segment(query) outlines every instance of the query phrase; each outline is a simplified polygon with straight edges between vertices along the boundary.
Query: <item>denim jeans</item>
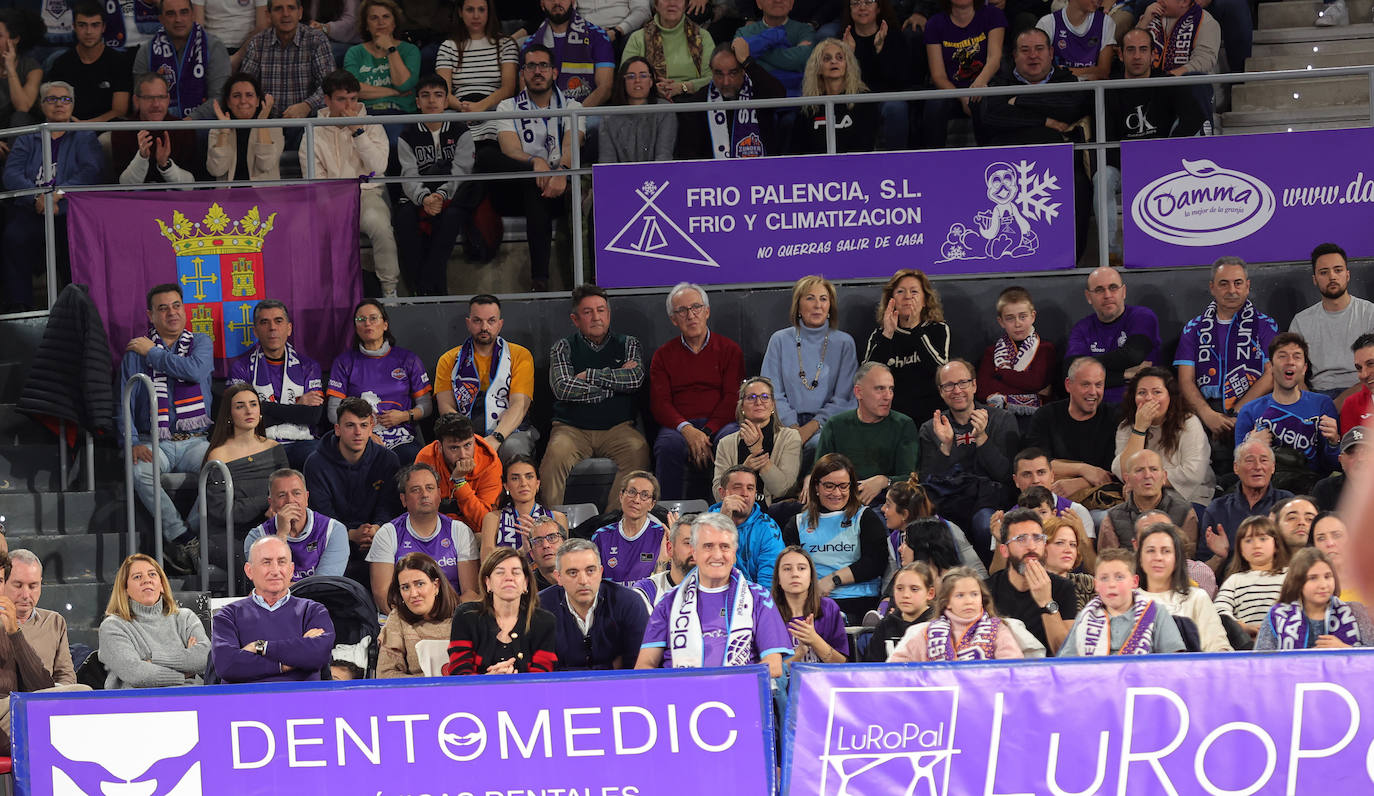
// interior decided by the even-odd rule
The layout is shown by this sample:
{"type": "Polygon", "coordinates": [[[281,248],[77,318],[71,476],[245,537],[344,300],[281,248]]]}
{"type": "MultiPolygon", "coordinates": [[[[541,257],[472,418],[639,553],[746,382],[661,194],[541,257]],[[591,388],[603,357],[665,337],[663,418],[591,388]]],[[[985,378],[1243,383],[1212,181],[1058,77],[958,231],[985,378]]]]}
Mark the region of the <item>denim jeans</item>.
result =
{"type": "MultiPolygon", "coordinates": [[[[162,531],[165,540],[172,541],[186,532],[187,526],[174,504],[160,483],[154,484],[152,477],[152,463],[135,461],[134,466],[134,489],[140,501],[149,512],[153,513],[157,505],[161,505],[162,531]]],[[[199,473],[208,447],[208,439],[202,435],[183,440],[163,440],[152,446],[147,438],[141,438],[139,444],[148,446],[157,458],[161,473],[199,473]]]]}

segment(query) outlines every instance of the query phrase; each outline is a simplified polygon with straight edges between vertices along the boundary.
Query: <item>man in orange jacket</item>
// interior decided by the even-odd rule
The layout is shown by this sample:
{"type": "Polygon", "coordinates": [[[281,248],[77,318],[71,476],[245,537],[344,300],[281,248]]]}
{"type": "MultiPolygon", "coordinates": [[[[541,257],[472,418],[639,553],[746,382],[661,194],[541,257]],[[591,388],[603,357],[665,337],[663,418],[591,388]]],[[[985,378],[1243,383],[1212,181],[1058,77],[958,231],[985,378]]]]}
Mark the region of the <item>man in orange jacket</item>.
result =
{"type": "Polygon", "coordinates": [[[439,476],[442,512],[465,523],[471,528],[480,528],[485,515],[494,508],[502,490],[502,466],[496,452],[487,440],[476,435],[469,418],[456,412],[441,415],[435,422],[435,441],[424,447],[416,457],[416,462],[431,465],[439,476]]]}

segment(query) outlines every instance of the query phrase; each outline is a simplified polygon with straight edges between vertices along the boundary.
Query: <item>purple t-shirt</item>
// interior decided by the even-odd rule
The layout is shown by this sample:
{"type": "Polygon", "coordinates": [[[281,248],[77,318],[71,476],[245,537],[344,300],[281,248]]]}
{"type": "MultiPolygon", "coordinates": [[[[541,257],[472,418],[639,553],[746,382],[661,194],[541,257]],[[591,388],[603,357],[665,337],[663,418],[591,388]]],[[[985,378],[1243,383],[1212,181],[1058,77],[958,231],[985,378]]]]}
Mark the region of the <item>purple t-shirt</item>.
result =
{"type": "MultiPolygon", "coordinates": [[[[1157,317],[1152,310],[1142,306],[1127,305],[1121,316],[1109,323],[1103,323],[1095,314],[1090,314],[1075,324],[1071,331],[1065,354],[1066,363],[1079,356],[1097,356],[1117,350],[1133,335],[1146,335],[1154,344],[1146,359],[1157,364],[1161,364],[1159,348],[1160,340],[1157,317]]],[[[1104,392],[1104,403],[1120,403],[1126,386],[1108,387],[1104,392]]]]}
{"type": "MultiPolygon", "coordinates": [[[[756,584],[750,583],[748,587],[753,595],[753,619],[754,625],[751,663],[759,663],[765,655],[780,653],[785,657],[793,655],[794,645],[780,614],[768,593],[756,584]]],[[[733,583],[714,593],[700,588],[698,608],[703,637],[703,666],[719,666],[723,660],[728,637],[727,614],[732,604],[734,590],[733,583]]],[[[664,650],[663,667],[671,668],[671,650],[668,646],[669,626],[676,591],[680,586],[666,594],[658,601],[647,623],[642,646],[646,648],[660,648],[664,650]]]]}
{"type": "Polygon", "coordinates": [[[631,587],[635,582],[652,574],[661,548],[663,535],[666,529],[655,517],[649,514],[647,525],[634,540],[629,540],[621,529],[621,521],[607,525],[595,532],[592,541],[599,549],[604,570],[603,578],[631,587]]]}
{"type": "MultiPolygon", "coordinates": [[[[408,350],[392,346],[386,355],[379,357],[369,356],[356,349],[348,350],[336,360],[331,371],[327,394],[333,398],[356,396],[367,400],[378,413],[393,410],[406,411],[413,408],[417,399],[430,392],[432,388],[424,365],[418,356],[408,350]]],[[[375,430],[388,449],[416,440],[412,424],[406,423],[390,428],[382,427],[379,422],[375,430]]]]}
{"type": "Polygon", "coordinates": [[[947,13],[942,12],[932,15],[927,22],[924,39],[927,45],[938,43],[941,47],[946,74],[954,86],[962,88],[970,86],[987,65],[989,32],[995,29],[1008,27],[1004,12],[995,6],[985,5],[976,11],[973,18],[966,27],[958,27],[947,13]]]}
{"type": "Polygon", "coordinates": [[[833,649],[847,656],[849,652],[849,639],[843,614],[835,600],[828,597],[822,597],[814,625],[817,632],[833,649]]]}
{"type": "MultiPolygon", "coordinates": [[[[586,28],[582,35],[575,34],[570,27],[569,34],[553,34],[553,63],[559,67],[557,85],[567,98],[581,102],[596,89],[595,69],[599,67],[615,67],[617,61],[614,47],[605,31],[590,21],[583,20],[586,28]]],[[[525,49],[537,40],[532,35],[526,42],[525,49]]]]}

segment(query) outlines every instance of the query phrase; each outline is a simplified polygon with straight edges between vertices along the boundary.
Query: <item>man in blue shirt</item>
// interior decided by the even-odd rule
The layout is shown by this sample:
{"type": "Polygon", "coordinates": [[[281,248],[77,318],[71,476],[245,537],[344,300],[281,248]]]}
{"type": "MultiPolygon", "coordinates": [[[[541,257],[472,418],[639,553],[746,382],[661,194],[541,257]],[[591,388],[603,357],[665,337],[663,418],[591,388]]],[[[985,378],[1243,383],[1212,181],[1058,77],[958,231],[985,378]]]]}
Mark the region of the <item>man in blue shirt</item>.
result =
{"type": "MultiPolygon", "coordinates": [[[[138,438],[133,442],[134,486],[139,499],[150,513],[160,504],[163,536],[171,545],[166,559],[167,569],[177,575],[195,571],[199,557],[199,539],[188,527],[160,483],[152,481],[152,458],[156,454],[161,473],[199,473],[208,447],[207,434],[211,426],[213,343],[208,335],[188,332],[181,288],[174,283],[156,285],[147,292],[146,302],[150,331],[129,341],[121,364],[120,385],[141,372],[152,378],[155,396],[148,396],[142,383],[135,383],[131,393],[132,420],[138,438]],[[157,412],[156,427],[150,429],[149,400],[155,401],[157,412]]],[[[122,433],[124,429],[122,416],[116,418],[122,433]]]]}
{"type": "Polygon", "coordinates": [[[1304,455],[1310,469],[1321,474],[1329,473],[1336,465],[1336,449],[1340,442],[1338,411],[1329,395],[1302,389],[1308,370],[1308,345],[1302,336],[1294,332],[1284,332],[1275,337],[1268,349],[1274,386],[1273,392],[1246,404],[1238,415],[1235,430],[1235,440],[1237,444],[1247,439],[1256,439],[1274,447],[1293,448],[1304,455]]]}
{"type": "Polygon", "coordinates": [[[757,501],[757,495],[761,485],[761,479],[757,472],[738,464],[724,473],[717,485],[717,492],[722,501],[710,507],[710,512],[718,512],[730,519],[736,527],[738,535],[738,567],[749,581],[771,591],[776,561],[784,546],[780,529],[775,521],[763,511],[757,501]]]}

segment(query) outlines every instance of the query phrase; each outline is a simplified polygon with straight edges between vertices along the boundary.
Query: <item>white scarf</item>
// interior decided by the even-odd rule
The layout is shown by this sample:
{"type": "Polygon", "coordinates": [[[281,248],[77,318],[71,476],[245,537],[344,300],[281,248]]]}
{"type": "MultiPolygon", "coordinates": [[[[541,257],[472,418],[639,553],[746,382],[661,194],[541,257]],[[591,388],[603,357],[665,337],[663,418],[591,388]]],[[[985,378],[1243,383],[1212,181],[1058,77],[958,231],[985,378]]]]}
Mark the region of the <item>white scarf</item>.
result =
{"type": "MultiPolygon", "coordinates": [[[[732,111],[722,106],[707,112],[713,155],[715,159],[758,157],[765,154],[758,117],[758,111],[754,109],[739,109],[732,111]],[[735,125],[730,125],[730,116],[733,112],[736,116],[735,125]]],[[[707,103],[719,105],[727,101],[713,82],[708,84],[707,103]]],[[[751,80],[746,74],[737,99],[746,102],[753,98],[753,86],[751,80]]]]}
{"type": "MultiPolygon", "coordinates": [[[[550,126],[551,117],[535,117],[514,120],[518,129],[523,150],[528,154],[544,158],[552,166],[560,165],[561,157],[561,149],[563,117],[558,117],[550,126]]],[[[534,104],[526,91],[521,91],[514,100],[515,110],[528,111],[545,110],[534,104]]],[[[549,109],[562,109],[565,103],[564,93],[553,86],[549,109]]]]}
{"type": "MultiPolygon", "coordinates": [[[[259,368],[266,363],[267,358],[260,345],[255,345],[250,355],[249,370],[251,385],[257,393],[261,401],[295,405],[295,399],[305,394],[306,386],[298,383],[293,377],[293,371],[303,374],[301,364],[291,344],[286,343],[282,371],[282,387],[280,396],[275,395],[269,374],[263,372],[260,377],[259,368]]],[[[270,426],[265,430],[270,439],[281,441],[292,440],[310,440],[315,438],[308,427],[299,424],[281,423],[270,426]]]]}
{"type": "Polygon", "coordinates": [[[704,666],[748,666],[753,658],[753,596],[748,583],[738,570],[731,570],[730,585],[734,591],[733,608],[727,616],[727,643],[723,661],[704,662],[704,644],[698,603],[700,595],[699,570],[693,569],[674,593],[670,614],[673,618],[670,624],[669,644],[672,668],[700,668],[704,666]]]}
{"type": "MultiPolygon", "coordinates": [[[[1079,654],[1086,656],[1110,656],[1110,619],[1100,597],[1094,597],[1080,612],[1081,620],[1078,624],[1075,633],[1079,654]]],[[[1157,607],[1153,599],[1140,590],[1133,592],[1134,602],[1131,609],[1132,629],[1117,655],[1147,654],[1153,652],[1153,633],[1157,607]]]]}

